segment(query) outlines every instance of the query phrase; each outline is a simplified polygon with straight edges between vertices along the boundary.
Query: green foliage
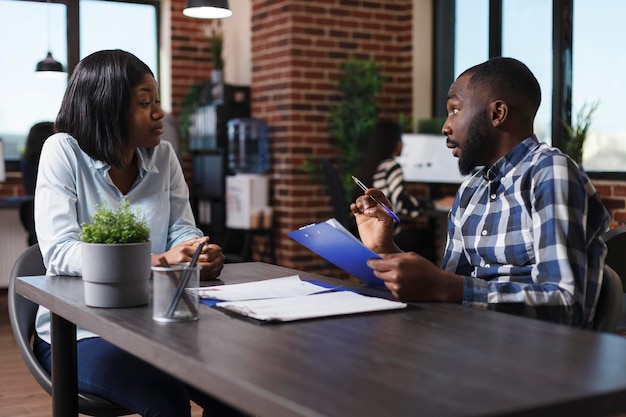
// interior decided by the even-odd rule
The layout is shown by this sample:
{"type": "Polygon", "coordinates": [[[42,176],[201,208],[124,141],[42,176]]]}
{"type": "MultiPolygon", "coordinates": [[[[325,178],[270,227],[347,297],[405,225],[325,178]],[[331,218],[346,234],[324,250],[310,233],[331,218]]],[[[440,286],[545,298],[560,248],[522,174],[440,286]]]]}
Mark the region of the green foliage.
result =
{"type": "Polygon", "coordinates": [[[128,201],[125,197],[118,209],[114,211],[103,206],[99,206],[94,213],[91,223],[83,223],[80,237],[82,242],[91,243],[117,244],[128,243],[140,243],[149,241],[150,235],[150,231],[145,221],[140,221],[137,216],[131,209],[128,201]]]}
{"type": "Polygon", "coordinates": [[[580,165],[582,162],[583,147],[590,127],[592,122],[592,117],[600,102],[596,102],[591,104],[585,103],[580,109],[577,114],[575,123],[571,125],[564,122],[563,123],[568,135],[567,140],[564,145],[564,152],[580,165]]]}
{"type": "Polygon", "coordinates": [[[372,59],[366,60],[352,59],[342,63],[339,68],[343,72],[339,82],[339,89],[343,95],[342,99],[332,111],[330,122],[330,134],[337,140],[339,170],[342,177],[342,182],[347,196],[351,196],[354,185],[351,178],[359,166],[366,151],[369,134],[378,117],[377,96],[382,89],[385,79],[379,75],[379,65],[372,59]]]}
{"type": "Polygon", "coordinates": [[[222,70],[224,67],[224,63],[222,58],[223,38],[223,33],[219,27],[214,26],[211,30],[211,35],[209,43],[213,59],[214,69],[218,70],[222,70]]]}
{"type": "Polygon", "coordinates": [[[417,129],[417,133],[430,134],[440,134],[444,123],[445,123],[446,117],[435,117],[437,118],[423,119],[418,120],[417,129]]]}
{"type": "Polygon", "coordinates": [[[404,113],[400,113],[398,117],[398,123],[401,127],[403,133],[411,133],[413,130],[413,128],[410,117],[406,116],[404,113]]]}
{"type": "Polygon", "coordinates": [[[180,113],[180,120],[179,132],[182,138],[188,138],[188,134],[192,124],[192,116],[199,106],[202,99],[203,90],[205,84],[201,82],[192,84],[189,89],[182,102],[182,109],[180,113]]]}

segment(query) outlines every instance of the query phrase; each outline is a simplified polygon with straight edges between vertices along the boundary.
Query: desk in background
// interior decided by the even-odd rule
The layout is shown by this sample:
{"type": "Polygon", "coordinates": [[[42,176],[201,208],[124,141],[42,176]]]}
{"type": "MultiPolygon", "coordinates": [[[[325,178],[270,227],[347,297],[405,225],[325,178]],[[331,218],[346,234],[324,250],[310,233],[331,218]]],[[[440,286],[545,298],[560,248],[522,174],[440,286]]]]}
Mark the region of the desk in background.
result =
{"type": "MultiPolygon", "coordinates": [[[[164,324],[151,320],[151,306],[121,309],[98,309],[84,306],[82,279],[44,276],[19,278],[16,287],[20,294],[51,309],[53,313],[53,358],[70,361],[55,369],[55,377],[73,378],[71,339],[74,323],[98,333],[116,345],[135,354],[187,383],[248,413],[262,417],[275,417],[486,416],[609,416],[626,412],[626,339],[614,335],[595,333],[496,312],[449,304],[427,303],[414,304],[406,310],[355,315],[279,324],[257,324],[202,305],[198,322],[164,324]]],[[[351,283],[263,263],[226,264],[221,277],[226,284],[298,274],[303,279],[312,279],[358,288],[351,283]]],[[[71,406],[76,397],[69,384],[56,386],[52,403],[70,405],[69,410],[56,411],[56,416],[76,415],[71,406]]],[[[365,293],[388,296],[384,289],[364,288],[365,293]]]]}

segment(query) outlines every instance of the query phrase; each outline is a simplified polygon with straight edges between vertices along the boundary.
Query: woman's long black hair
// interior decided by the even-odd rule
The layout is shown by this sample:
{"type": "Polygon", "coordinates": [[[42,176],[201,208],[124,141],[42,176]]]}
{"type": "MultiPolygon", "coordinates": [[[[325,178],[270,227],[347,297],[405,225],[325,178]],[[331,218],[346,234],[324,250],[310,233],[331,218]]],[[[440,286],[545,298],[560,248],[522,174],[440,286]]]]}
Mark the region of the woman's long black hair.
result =
{"type": "Polygon", "coordinates": [[[147,74],[154,76],[148,66],[131,53],[120,50],[103,50],[91,54],[78,63],[69,81],[55,124],[56,131],[68,133],[76,139],[81,149],[91,157],[119,168],[123,166],[123,156],[128,146],[128,114],[131,91],[147,74]]]}

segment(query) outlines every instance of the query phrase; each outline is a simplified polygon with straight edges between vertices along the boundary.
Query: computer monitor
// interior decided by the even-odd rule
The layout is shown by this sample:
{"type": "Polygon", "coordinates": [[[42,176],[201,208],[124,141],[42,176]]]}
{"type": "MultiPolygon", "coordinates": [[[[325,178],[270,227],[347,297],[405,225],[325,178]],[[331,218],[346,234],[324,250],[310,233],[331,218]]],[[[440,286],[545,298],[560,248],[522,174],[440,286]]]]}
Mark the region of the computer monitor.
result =
{"type": "Polygon", "coordinates": [[[222,153],[215,153],[213,154],[196,154],[193,158],[194,182],[194,195],[199,198],[204,199],[224,199],[225,184],[224,157],[222,153]]]}
{"type": "Polygon", "coordinates": [[[459,184],[464,181],[467,177],[460,175],[458,167],[458,159],[452,155],[452,151],[446,147],[445,137],[441,135],[407,133],[402,135],[403,145],[403,150],[401,155],[397,159],[403,170],[403,175],[406,182],[444,183],[459,184]]]}

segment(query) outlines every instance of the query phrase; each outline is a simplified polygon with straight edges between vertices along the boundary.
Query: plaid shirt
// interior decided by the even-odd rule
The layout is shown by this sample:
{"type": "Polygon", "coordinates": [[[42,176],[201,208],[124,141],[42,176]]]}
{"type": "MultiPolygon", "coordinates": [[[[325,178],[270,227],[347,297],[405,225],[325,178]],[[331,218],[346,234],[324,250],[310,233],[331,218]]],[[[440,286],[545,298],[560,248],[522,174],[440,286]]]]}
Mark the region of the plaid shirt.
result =
{"type": "Polygon", "coordinates": [[[608,228],[609,216],[589,178],[569,157],[531,136],[519,144],[490,168],[484,168],[464,182],[459,189],[448,222],[448,239],[442,269],[464,276],[463,303],[470,305],[582,327],[589,327],[594,315],[602,279],[606,247],[599,237],[608,228]]]}

